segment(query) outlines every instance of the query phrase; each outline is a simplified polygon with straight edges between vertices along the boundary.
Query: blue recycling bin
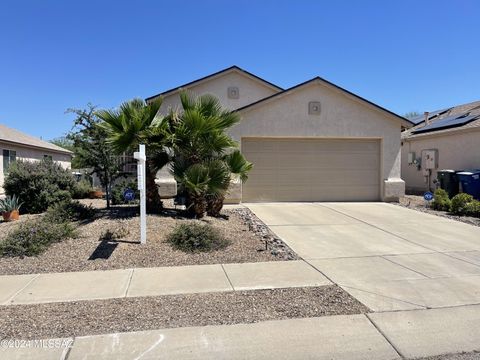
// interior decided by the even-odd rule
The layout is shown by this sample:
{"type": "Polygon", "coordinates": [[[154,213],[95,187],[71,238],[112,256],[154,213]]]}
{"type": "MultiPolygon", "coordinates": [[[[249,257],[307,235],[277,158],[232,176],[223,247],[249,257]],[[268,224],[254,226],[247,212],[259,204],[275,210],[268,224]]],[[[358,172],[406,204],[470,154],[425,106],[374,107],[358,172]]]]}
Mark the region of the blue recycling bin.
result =
{"type": "Polygon", "coordinates": [[[467,193],[473,196],[475,199],[480,200],[480,169],[475,169],[473,170],[465,170],[457,173],[457,176],[461,185],[463,192],[467,193]]]}

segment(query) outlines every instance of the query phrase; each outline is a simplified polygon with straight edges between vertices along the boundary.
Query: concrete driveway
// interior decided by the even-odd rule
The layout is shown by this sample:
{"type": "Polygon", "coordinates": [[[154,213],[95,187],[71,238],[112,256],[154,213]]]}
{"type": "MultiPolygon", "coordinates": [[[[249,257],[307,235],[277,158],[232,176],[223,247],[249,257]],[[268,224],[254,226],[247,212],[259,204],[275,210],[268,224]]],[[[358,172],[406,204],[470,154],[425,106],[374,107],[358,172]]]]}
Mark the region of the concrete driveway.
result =
{"type": "Polygon", "coordinates": [[[406,310],[447,307],[480,303],[480,228],[386,203],[261,203],[263,204],[245,204],[284,241],[306,261],[374,311],[406,310]]]}

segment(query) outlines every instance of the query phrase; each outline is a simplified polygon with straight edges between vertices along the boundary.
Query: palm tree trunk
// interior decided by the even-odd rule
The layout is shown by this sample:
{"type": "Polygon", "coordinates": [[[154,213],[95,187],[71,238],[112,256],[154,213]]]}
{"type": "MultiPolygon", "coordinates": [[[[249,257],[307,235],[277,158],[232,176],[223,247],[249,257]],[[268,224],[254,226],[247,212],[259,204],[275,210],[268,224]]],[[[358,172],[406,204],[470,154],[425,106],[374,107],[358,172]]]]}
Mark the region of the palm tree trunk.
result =
{"type": "Polygon", "coordinates": [[[148,213],[157,213],[162,212],[163,206],[158,190],[158,188],[155,182],[156,177],[156,173],[152,169],[148,161],[146,163],[146,209],[148,213]]]}
{"type": "Polygon", "coordinates": [[[225,197],[226,196],[223,195],[219,196],[212,196],[208,198],[207,209],[207,214],[210,216],[214,217],[218,217],[219,216],[224,204],[225,197]]]}
{"type": "Polygon", "coordinates": [[[196,218],[199,219],[203,218],[205,214],[207,206],[207,203],[204,197],[201,196],[193,200],[193,208],[195,215],[196,218]]]}

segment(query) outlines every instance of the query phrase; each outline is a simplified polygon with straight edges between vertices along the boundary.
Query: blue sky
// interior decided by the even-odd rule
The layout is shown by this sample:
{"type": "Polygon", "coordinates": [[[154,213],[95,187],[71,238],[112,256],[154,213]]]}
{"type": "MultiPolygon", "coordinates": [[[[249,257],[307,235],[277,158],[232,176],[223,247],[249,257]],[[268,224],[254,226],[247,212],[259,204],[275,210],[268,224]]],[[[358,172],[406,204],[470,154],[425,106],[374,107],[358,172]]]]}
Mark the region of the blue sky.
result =
{"type": "Polygon", "coordinates": [[[480,99],[480,29],[478,25],[480,0],[426,1],[410,0],[394,1],[246,0],[122,1],[1,0],[0,5],[0,122],[45,139],[61,136],[71,128],[72,117],[64,113],[68,107],[83,107],[89,102],[109,108],[134,97],[146,97],[235,64],[283,87],[289,87],[318,75],[397,113],[430,110],[480,99]]]}

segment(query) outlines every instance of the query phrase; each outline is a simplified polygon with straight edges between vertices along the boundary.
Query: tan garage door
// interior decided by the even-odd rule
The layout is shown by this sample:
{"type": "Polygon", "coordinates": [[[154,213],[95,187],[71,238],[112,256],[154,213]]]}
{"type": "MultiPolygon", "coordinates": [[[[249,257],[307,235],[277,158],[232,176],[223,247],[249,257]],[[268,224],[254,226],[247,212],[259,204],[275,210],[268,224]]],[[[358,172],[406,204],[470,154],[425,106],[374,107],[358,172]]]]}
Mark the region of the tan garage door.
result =
{"type": "Polygon", "coordinates": [[[374,201],[379,200],[380,141],[376,140],[334,139],[299,139],[243,138],[242,143],[242,151],[247,159],[254,164],[254,168],[251,172],[248,180],[243,186],[242,200],[246,202],[265,201],[374,201]]]}

